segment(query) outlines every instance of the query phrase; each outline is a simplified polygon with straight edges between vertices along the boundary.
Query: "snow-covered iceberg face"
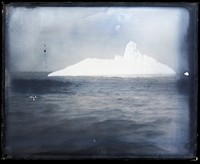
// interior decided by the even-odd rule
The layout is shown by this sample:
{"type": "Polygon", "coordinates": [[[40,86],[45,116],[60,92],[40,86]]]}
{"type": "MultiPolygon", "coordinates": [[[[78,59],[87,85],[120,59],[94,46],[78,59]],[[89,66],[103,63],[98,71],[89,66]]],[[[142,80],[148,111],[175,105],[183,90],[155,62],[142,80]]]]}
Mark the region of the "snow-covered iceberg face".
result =
{"type": "Polygon", "coordinates": [[[137,44],[131,41],[126,45],[126,48],[124,54],[124,58],[130,59],[131,58],[135,58],[139,55],[137,54],[140,53],[137,49],[137,44]]]}
{"type": "Polygon", "coordinates": [[[125,51],[123,57],[119,56],[115,56],[114,59],[106,59],[88,58],[73,65],[69,66],[64,69],[51,73],[47,76],[113,76],[117,77],[117,76],[121,77],[144,76],[149,75],[153,76],[162,75],[174,75],[175,71],[171,68],[165,65],[158,62],[158,61],[151,57],[142,54],[137,48],[137,44],[131,41],[126,45],[125,51]]]}

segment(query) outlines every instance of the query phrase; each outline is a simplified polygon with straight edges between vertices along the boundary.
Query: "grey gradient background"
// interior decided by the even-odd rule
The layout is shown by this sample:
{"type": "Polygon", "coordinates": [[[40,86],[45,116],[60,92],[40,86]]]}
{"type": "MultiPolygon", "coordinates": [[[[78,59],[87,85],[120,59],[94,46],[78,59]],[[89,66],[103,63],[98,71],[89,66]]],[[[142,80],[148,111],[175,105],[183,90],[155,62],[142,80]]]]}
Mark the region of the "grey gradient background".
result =
{"type": "Polygon", "coordinates": [[[168,7],[41,7],[29,8],[8,6],[6,12],[6,24],[8,44],[8,66],[11,71],[55,71],[76,63],[88,57],[106,59],[110,59],[117,55],[123,55],[126,44],[130,41],[136,42],[140,51],[145,54],[153,57],[162,63],[166,64],[174,69],[177,73],[188,69],[187,52],[187,44],[186,40],[188,31],[189,19],[189,13],[186,9],[176,7],[172,8],[168,7]],[[43,53],[46,48],[46,54],[43,53]]]}

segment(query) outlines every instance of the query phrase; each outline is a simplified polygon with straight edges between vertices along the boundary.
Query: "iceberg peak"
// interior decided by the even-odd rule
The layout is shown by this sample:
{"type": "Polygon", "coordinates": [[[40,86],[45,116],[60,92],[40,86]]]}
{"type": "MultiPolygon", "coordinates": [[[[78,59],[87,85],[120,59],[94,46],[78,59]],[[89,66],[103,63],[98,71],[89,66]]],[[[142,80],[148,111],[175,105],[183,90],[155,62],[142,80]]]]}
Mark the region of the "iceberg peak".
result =
{"type": "Polygon", "coordinates": [[[124,55],[123,57],[119,56],[115,56],[114,59],[106,59],[88,58],[81,61],[73,65],[67,67],[61,70],[48,74],[48,76],[101,76],[130,77],[135,76],[156,75],[171,75],[176,74],[174,70],[168,66],[164,64],[160,63],[155,59],[149,56],[145,55],[142,54],[137,48],[137,44],[132,41],[129,41],[125,48],[124,55]]]}
{"type": "Polygon", "coordinates": [[[137,44],[135,42],[131,41],[129,41],[126,46],[126,48],[131,48],[136,49],[137,48],[137,44]]]}
{"type": "Polygon", "coordinates": [[[131,58],[137,58],[140,54],[141,56],[141,54],[137,48],[137,44],[132,41],[129,41],[127,45],[126,46],[124,54],[124,58],[130,59],[131,58]]]}

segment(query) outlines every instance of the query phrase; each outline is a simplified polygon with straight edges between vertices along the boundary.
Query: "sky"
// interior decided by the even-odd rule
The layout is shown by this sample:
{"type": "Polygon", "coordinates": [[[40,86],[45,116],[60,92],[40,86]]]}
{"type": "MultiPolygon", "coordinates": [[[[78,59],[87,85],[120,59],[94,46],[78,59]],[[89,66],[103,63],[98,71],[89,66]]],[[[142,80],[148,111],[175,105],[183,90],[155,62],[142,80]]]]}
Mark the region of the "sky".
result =
{"type": "Polygon", "coordinates": [[[139,50],[144,54],[153,57],[160,62],[169,66],[177,72],[182,71],[179,69],[187,69],[188,65],[186,56],[187,50],[186,40],[189,23],[189,13],[186,9],[176,7],[172,8],[168,7],[38,7],[32,8],[8,6],[6,10],[6,26],[7,30],[6,37],[8,41],[7,47],[9,68],[12,71],[56,71],[78,62],[86,58],[112,59],[116,55],[123,56],[126,45],[130,40],[137,43],[139,50]]]}

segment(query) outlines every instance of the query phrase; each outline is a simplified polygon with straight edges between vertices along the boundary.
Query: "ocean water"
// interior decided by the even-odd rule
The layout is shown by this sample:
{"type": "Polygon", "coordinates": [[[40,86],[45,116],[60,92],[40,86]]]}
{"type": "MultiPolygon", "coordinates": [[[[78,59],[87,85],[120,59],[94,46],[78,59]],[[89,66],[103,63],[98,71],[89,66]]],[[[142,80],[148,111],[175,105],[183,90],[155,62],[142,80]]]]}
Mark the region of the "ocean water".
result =
{"type": "Polygon", "coordinates": [[[35,73],[27,72],[14,75],[6,87],[5,104],[5,152],[9,158],[28,158],[32,159],[39,158],[53,158],[57,159],[70,158],[161,158],[188,157],[192,155],[189,148],[189,124],[190,124],[188,95],[180,92],[177,86],[177,81],[176,77],[117,78],[101,77],[47,77],[47,73],[35,73]]]}

